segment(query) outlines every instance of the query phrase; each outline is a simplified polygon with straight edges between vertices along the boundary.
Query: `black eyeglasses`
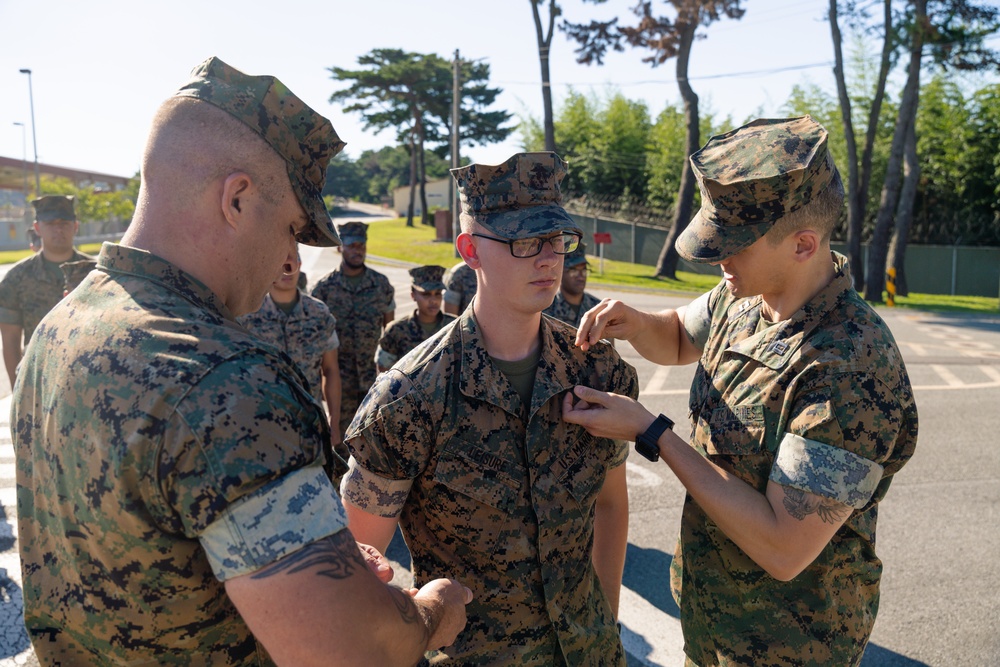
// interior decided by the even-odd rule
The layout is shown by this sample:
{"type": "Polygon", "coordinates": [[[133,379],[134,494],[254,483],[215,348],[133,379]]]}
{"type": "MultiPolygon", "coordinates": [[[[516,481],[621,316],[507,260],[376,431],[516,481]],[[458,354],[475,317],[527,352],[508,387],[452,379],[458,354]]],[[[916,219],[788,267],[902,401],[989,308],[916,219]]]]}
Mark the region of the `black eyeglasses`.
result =
{"type": "Polygon", "coordinates": [[[517,258],[529,258],[540,254],[544,243],[548,242],[551,246],[554,253],[560,255],[570,254],[578,248],[582,237],[575,233],[565,232],[551,237],[535,237],[512,240],[499,238],[476,233],[471,233],[474,236],[507,244],[512,255],[517,258]]]}

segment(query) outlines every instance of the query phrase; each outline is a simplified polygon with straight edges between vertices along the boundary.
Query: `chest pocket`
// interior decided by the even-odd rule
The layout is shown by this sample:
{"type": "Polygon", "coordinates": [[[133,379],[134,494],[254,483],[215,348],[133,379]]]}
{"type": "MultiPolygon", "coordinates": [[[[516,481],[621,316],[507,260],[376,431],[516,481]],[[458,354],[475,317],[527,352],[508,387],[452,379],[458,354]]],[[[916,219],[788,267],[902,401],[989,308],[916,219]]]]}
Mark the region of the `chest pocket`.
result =
{"type": "Polygon", "coordinates": [[[455,439],[441,455],[434,470],[432,490],[428,497],[426,521],[429,529],[446,542],[455,541],[477,551],[492,555],[502,531],[508,528],[519,492],[519,485],[508,470],[510,464],[476,443],[455,439]]]}
{"type": "Polygon", "coordinates": [[[603,484],[606,475],[608,462],[612,454],[610,441],[595,437],[580,428],[581,435],[564,453],[553,466],[553,474],[558,480],[559,486],[567,491],[576,502],[584,516],[589,513],[603,484]]]}
{"type": "Polygon", "coordinates": [[[729,406],[724,404],[702,410],[699,416],[699,430],[704,437],[702,443],[709,455],[734,456],[749,456],[765,454],[765,424],[763,404],[729,406]]]}

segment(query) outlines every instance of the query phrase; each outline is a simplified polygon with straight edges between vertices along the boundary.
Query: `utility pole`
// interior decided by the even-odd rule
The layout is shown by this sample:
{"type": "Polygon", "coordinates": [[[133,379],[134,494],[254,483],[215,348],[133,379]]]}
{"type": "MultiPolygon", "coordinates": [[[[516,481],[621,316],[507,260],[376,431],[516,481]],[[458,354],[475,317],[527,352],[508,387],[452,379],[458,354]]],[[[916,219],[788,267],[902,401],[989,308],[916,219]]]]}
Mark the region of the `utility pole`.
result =
{"type": "MultiPolygon", "coordinates": [[[[459,151],[461,86],[460,73],[461,61],[458,49],[455,49],[453,65],[453,97],[451,123],[452,128],[451,145],[451,168],[459,168],[459,151]]],[[[459,213],[460,207],[455,186],[454,177],[449,180],[449,196],[453,217],[453,242],[460,233],[459,213]]],[[[455,245],[455,258],[460,256],[455,245]]]]}
{"type": "Polygon", "coordinates": [[[30,108],[32,121],[32,130],[34,154],[34,161],[36,186],[35,197],[41,197],[40,182],[40,176],[37,151],[37,144],[35,124],[35,118],[33,106],[33,100],[32,73],[31,69],[23,68],[18,72],[28,75],[30,108]]]}

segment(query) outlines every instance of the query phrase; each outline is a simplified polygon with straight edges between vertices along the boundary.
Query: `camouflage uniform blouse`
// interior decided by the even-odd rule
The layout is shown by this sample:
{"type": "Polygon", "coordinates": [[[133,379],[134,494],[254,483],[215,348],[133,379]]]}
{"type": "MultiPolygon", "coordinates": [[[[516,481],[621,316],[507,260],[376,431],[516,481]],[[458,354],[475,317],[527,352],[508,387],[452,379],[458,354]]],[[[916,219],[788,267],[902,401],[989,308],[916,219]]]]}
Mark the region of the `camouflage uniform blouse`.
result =
{"type": "Polygon", "coordinates": [[[592,437],[583,428],[562,421],[562,397],[577,383],[636,397],[637,374],[610,346],[598,345],[586,354],[573,345],[574,330],[545,316],[541,325],[542,347],[530,408],[525,410],[516,391],[489,358],[471,310],[417,348],[393,369],[380,375],[348,431],[352,466],[341,487],[344,500],[378,516],[398,517],[412,555],[415,580],[421,584],[441,576],[459,577],[476,595],[467,609],[468,625],[453,645],[442,652],[457,664],[509,666],[625,666],[625,658],[611,610],[592,566],[594,504],[609,469],[625,464],[628,443],[592,437]]]}
{"type": "Polygon", "coordinates": [[[564,299],[561,292],[557,292],[553,303],[543,312],[548,315],[578,328],[583,315],[589,310],[600,303],[600,299],[587,292],[583,293],[582,300],[578,310],[575,310],[573,305],[564,299]]]}
{"type": "Polygon", "coordinates": [[[446,289],[442,297],[445,303],[457,305],[460,313],[466,309],[478,290],[478,284],[475,271],[463,261],[452,267],[444,277],[446,289]]]}
{"type": "MultiPolygon", "coordinates": [[[[41,251],[16,263],[0,281],[0,323],[19,325],[23,330],[23,340],[26,344],[40,321],[64,296],[66,286],[65,279],[58,278],[46,270],[45,261],[41,251]]],[[[91,256],[74,250],[73,257],[66,262],[75,262],[83,260],[94,260],[91,256]]]]}
{"type": "MultiPolygon", "coordinates": [[[[429,337],[417,318],[417,310],[411,314],[397,319],[388,326],[379,343],[376,353],[375,360],[378,365],[385,368],[389,368],[403,356],[429,337]]],[[[439,311],[432,335],[457,318],[452,315],[439,311]]]]}
{"type": "Polygon", "coordinates": [[[342,382],[342,393],[340,423],[342,434],[373,382],[376,374],[374,358],[376,348],[383,331],[383,315],[395,309],[394,289],[386,276],[366,267],[359,283],[353,283],[345,278],[338,268],[319,281],[312,291],[312,296],[324,302],[336,320],[340,339],[339,364],[342,382]]]}
{"type": "Polygon", "coordinates": [[[322,358],[325,353],[340,347],[336,329],[336,321],[325,304],[299,290],[299,300],[287,316],[274,302],[270,294],[266,295],[262,307],[255,312],[240,317],[236,320],[253,333],[277,347],[290,357],[304,374],[313,397],[320,404],[324,404],[322,365],[322,358]]]}
{"type": "Polygon", "coordinates": [[[704,352],[691,389],[692,444],[707,458],[763,493],[769,480],[847,504],[855,510],[817,559],[790,583],[774,580],[724,535],[689,496],[685,502],[679,541],[671,570],[672,591],[680,608],[687,656],[697,665],[857,665],[878,609],[881,564],[874,549],[877,509],[895,474],[913,455],[917,432],[917,414],[910,383],[894,339],[884,321],[854,292],[845,257],[834,255],[838,273],[831,283],[789,319],[758,332],[761,298],[734,299],[723,283],[688,307],[684,323],[704,352]]]}
{"type": "Polygon", "coordinates": [[[236,324],[225,305],[206,286],[162,259],[140,250],[105,243],[96,270],[50,313],[29,344],[13,396],[11,420],[17,463],[17,494],[26,626],[42,665],[127,664],[253,666],[272,664],[224,592],[224,580],[256,570],[346,526],[344,511],[321,465],[321,445],[330,438],[325,415],[304,388],[304,380],[289,359],[236,324]]]}

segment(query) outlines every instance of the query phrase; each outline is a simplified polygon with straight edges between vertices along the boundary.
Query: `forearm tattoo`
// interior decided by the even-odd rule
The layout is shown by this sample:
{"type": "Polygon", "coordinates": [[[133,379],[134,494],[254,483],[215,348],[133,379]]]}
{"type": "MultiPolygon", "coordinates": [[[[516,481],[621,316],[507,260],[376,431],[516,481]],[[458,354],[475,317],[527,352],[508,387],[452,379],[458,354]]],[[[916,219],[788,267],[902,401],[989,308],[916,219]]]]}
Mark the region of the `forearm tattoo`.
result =
{"type": "Polygon", "coordinates": [[[347,530],[342,530],[334,534],[314,542],[272,564],[265,567],[251,575],[251,579],[264,579],[280,574],[294,574],[320,565],[316,574],[338,580],[348,578],[361,568],[366,566],[352,534],[347,530]]]}
{"type": "Polygon", "coordinates": [[[791,487],[784,487],[784,507],[793,518],[803,520],[807,515],[815,513],[819,515],[820,519],[827,523],[834,524],[841,523],[851,513],[851,508],[838,502],[813,494],[807,493],[791,487]]]}

